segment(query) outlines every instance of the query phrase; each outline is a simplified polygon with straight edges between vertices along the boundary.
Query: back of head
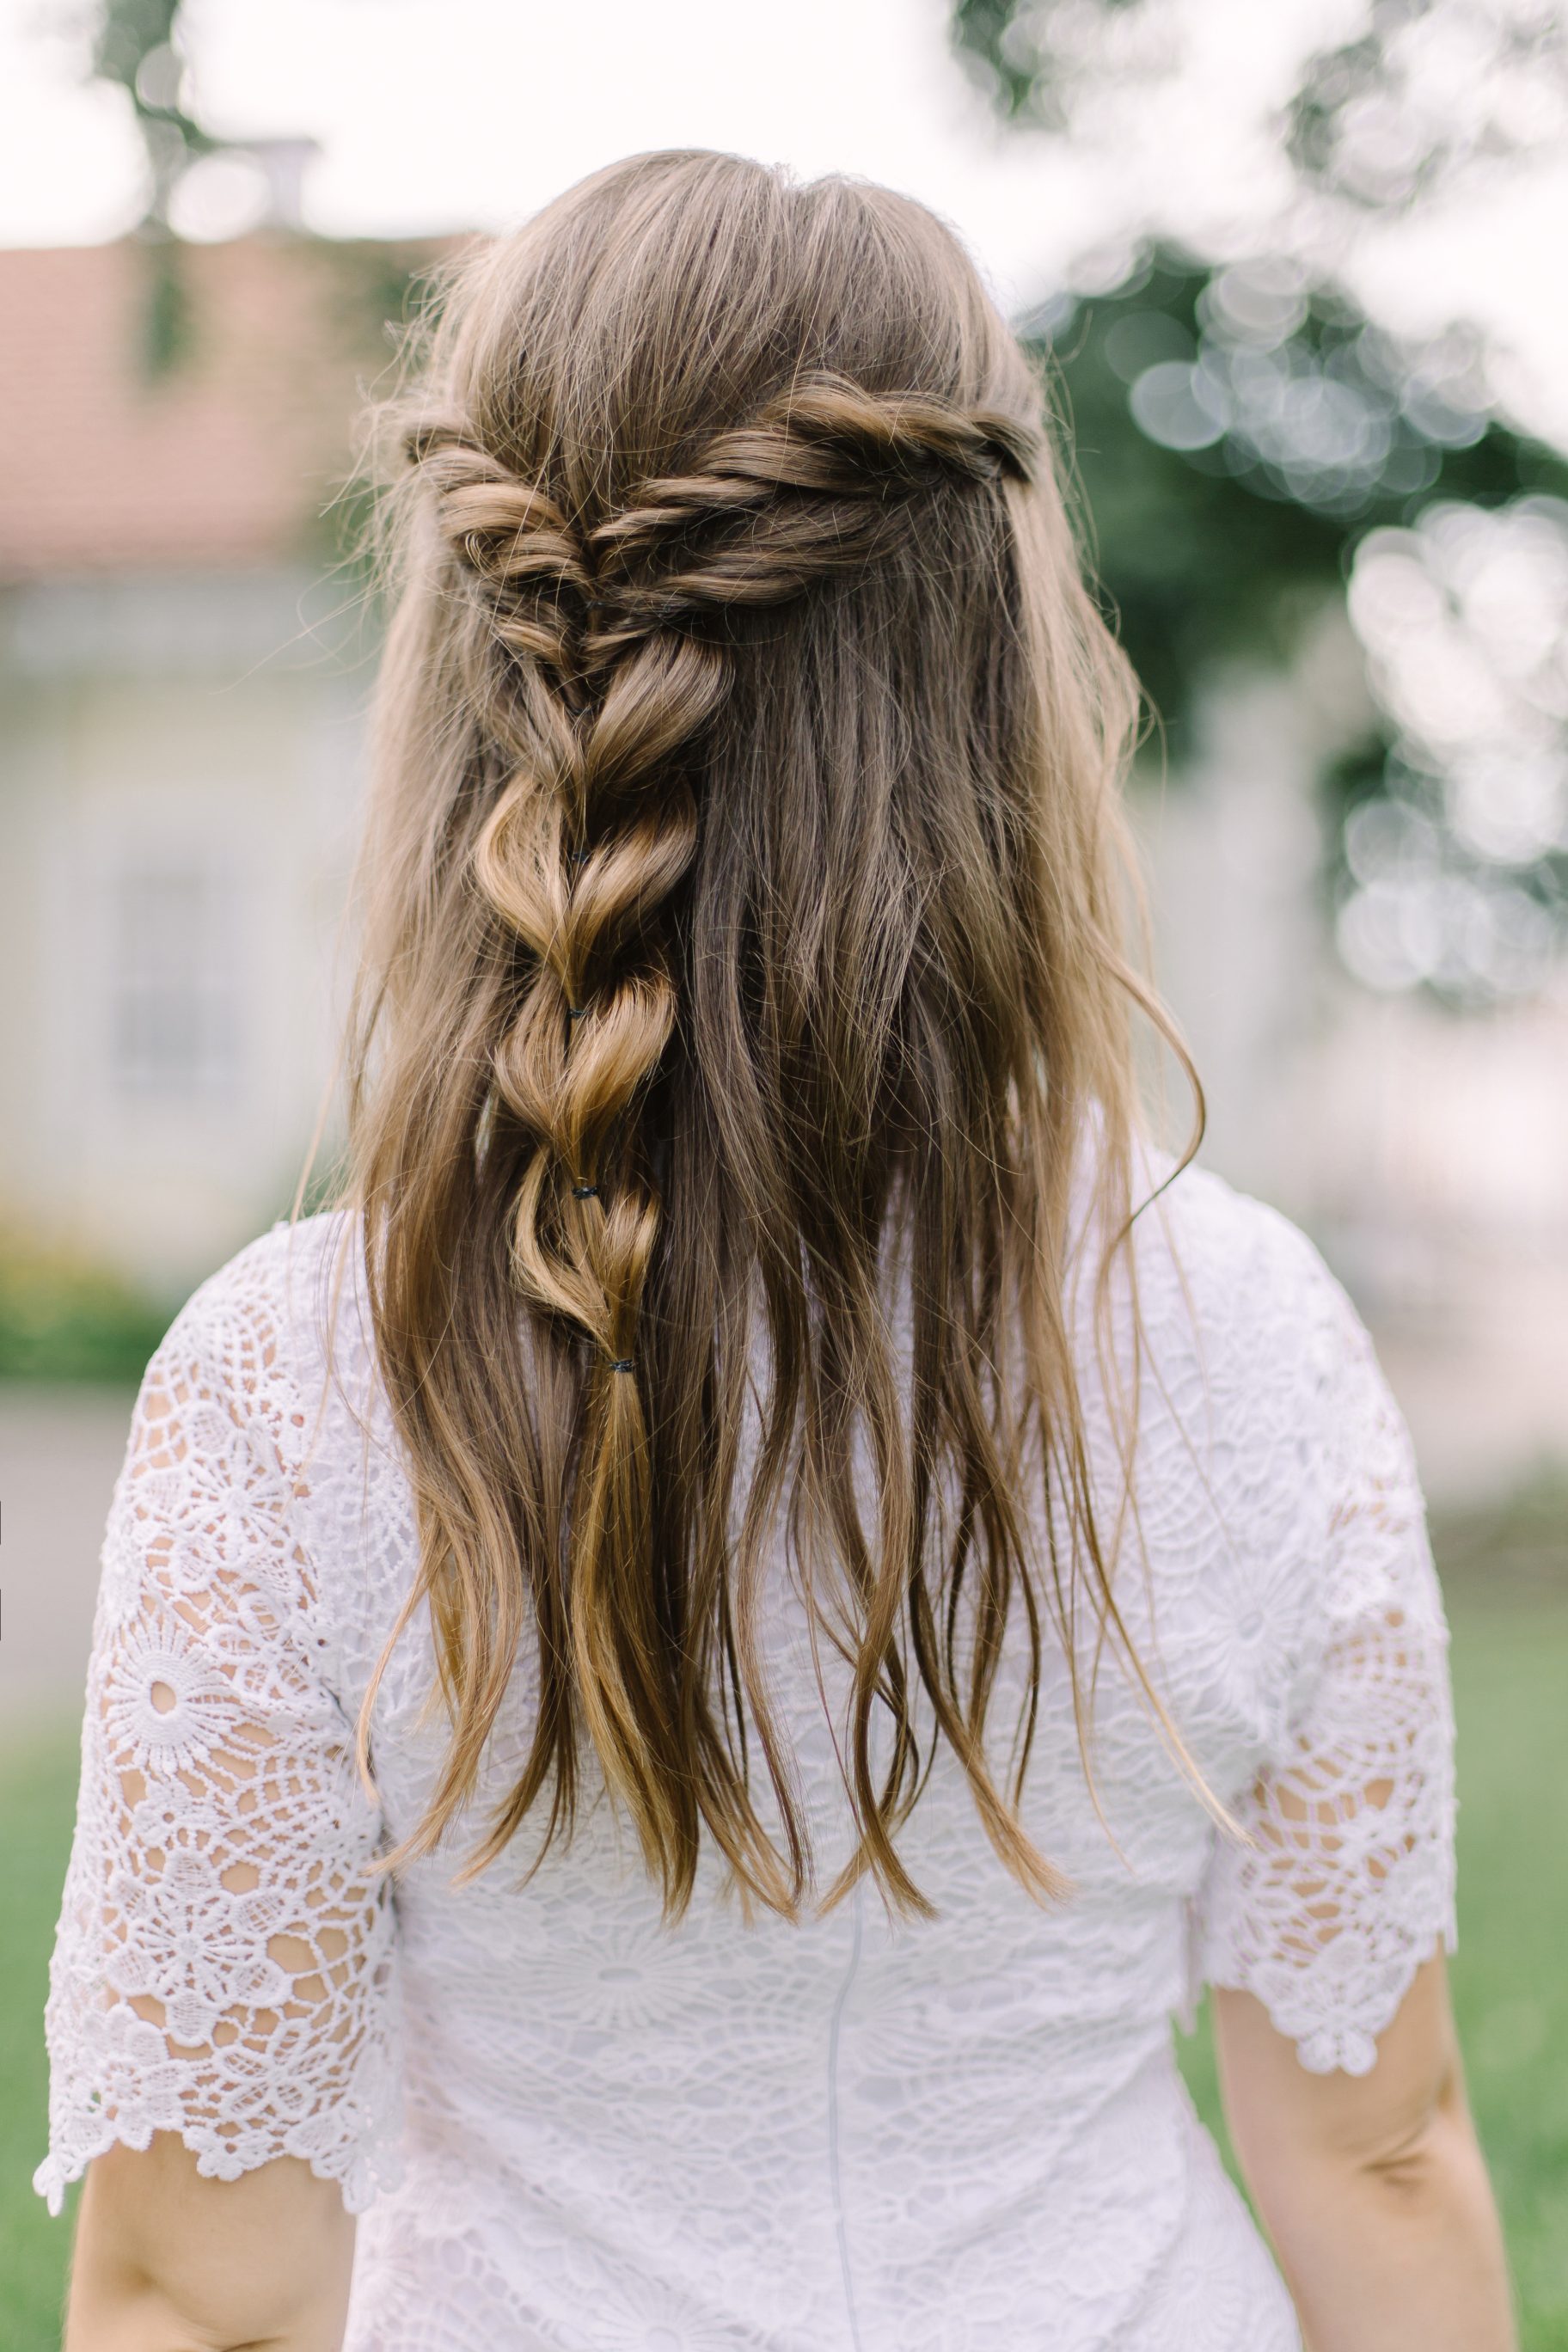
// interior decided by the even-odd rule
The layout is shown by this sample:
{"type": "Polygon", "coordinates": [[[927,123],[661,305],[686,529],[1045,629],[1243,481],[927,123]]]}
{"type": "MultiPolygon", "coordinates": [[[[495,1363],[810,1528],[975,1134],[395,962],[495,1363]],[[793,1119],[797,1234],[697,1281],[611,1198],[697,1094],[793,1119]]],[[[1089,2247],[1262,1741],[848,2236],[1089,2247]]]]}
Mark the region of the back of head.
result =
{"type": "Polygon", "coordinates": [[[395,425],[402,471],[388,503],[393,593],[364,865],[367,930],[352,1041],[351,1162],[381,1369],[414,1475],[429,1596],[453,1728],[447,1771],[414,1846],[432,1844],[461,1809],[522,1641],[538,1651],[534,1750],[475,1866],[545,1805],[544,1842],[568,1827],[589,1747],[674,1909],[710,1835],[743,1891],[787,1914],[810,1886],[810,1859],[751,1631],[773,1506],[787,1485],[803,1567],[851,1624],[857,1699],[847,1774],[867,1864],[898,1901],[919,1906],[895,1842],[923,1769],[910,1694],[922,1684],[1004,1861],[1037,1889],[1056,1883],[986,1760],[986,1701],[1010,1618],[1038,1654],[1043,1611],[1078,1576],[1113,1616],[1092,1522],[1062,1289],[1069,1170],[1091,1110],[1107,1198],[1124,1212],[1132,1096],[1118,922],[1116,783],[1137,698],[1079,579],[1032,373],[951,234],[914,202],[837,179],[807,184],[721,154],[638,157],[597,174],[459,270],[395,425]],[[1066,1496],[1074,1558],[1044,1576],[1030,1558],[1018,1484],[1026,1457],[1066,1496]],[[761,1315],[772,1374],[759,1456],[739,1495],[737,1444],[761,1315]],[[901,1377],[886,1328],[886,1244],[897,1232],[913,1357],[901,1377]],[[896,1723],[891,1772],[874,1775],[868,1727],[881,1706],[896,1723]],[[760,1757],[785,1826],[770,1837],[752,1798],[760,1757]],[[849,1471],[858,1432],[876,1470],[868,1514],[849,1471]]]}

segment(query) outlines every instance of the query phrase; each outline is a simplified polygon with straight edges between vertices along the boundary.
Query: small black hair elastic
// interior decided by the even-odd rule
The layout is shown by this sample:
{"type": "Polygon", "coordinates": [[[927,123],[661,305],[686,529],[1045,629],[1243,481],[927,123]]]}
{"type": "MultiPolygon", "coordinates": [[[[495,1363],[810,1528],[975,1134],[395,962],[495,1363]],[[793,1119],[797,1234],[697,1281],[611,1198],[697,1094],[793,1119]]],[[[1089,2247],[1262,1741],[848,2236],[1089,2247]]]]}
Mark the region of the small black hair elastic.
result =
{"type": "Polygon", "coordinates": [[[584,1199],[598,1196],[600,1188],[595,1184],[588,1183],[573,1185],[573,1195],[574,1199],[584,1199]]]}
{"type": "Polygon", "coordinates": [[[585,1006],[568,1007],[567,1017],[569,1022],[574,1022],[580,1017],[584,1017],[589,1008],[585,1006]]]}
{"type": "Polygon", "coordinates": [[[611,1360],[609,1369],[615,1372],[631,1372],[635,1368],[633,1359],[611,1360]]]}

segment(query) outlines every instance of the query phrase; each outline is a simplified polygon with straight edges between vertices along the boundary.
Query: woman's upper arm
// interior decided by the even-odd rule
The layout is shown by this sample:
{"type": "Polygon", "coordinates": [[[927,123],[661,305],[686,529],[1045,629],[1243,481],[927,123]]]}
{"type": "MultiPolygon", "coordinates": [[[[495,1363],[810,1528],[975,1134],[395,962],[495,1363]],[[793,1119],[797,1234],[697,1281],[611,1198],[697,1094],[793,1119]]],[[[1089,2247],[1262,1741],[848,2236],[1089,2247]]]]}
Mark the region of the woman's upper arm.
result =
{"type": "Polygon", "coordinates": [[[225,1267],[183,1310],[145,1373],[107,1528],[85,1719],[77,1824],[54,1956],[46,2022],[51,2066],[49,2152],[34,2182],[58,2211],[65,2187],[92,2161],[116,2151],[83,2210],[156,2231],[164,2186],[186,2174],[207,2189],[247,2183],[222,2210],[263,2212],[288,2177],[314,2176],[304,2203],[345,2221],[396,2174],[395,1922],[388,1887],[374,1867],[383,1825],[354,1767],[352,1729],[327,1681],[313,1567],[299,1538],[300,1402],[291,1387],[283,1320],[266,1280],[268,1239],[225,1267]]]}
{"type": "Polygon", "coordinates": [[[228,2182],[206,2178],[179,2137],[156,2132],[144,2150],[117,2143],[91,2161],[80,2205],[63,2352],[226,2352],[241,2345],[249,2352],[339,2352],[347,2310],[355,2229],[336,2183],[317,2175],[299,2158],[278,2157],[228,2182]]]}
{"type": "Polygon", "coordinates": [[[1267,2200],[1269,2184],[1318,2165],[1364,2171],[1388,2169],[1419,2154],[1438,2118],[1463,2091],[1444,1952],[1438,1947],[1417,1967],[1408,1989],[1378,2041],[1375,2064],[1363,2073],[1311,2072],[1301,2065],[1295,2042],[1277,2029],[1263,2003],[1248,1992],[1216,1987],[1213,1998],[1215,2046],[1227,2124],[1250,2182],[1267,2200]]]}

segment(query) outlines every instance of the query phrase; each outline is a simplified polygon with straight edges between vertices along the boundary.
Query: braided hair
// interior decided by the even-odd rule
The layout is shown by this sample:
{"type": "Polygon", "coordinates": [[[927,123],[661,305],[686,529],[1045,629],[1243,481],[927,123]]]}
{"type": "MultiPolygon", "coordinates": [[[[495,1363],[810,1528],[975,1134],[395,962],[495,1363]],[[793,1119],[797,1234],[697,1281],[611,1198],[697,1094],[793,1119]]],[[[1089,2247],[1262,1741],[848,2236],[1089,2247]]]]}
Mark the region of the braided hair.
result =
{"type": "Polygon", "coordinates": [[[893,1842],[921,1773],[910,1688],[923,1685],[1003,1860],[1038,1892],[1057,1887],[985,1756],[985,1703],[1015,1587],[1037,1676],[1041,1616],[1009,1483],[1023,1454],[1014,1402],[986,1386],[1015,1297],[1054,1455],[1095,1549],[1058,1291],[1019,1268],[1057,1260],[1070,1120],[1092,1088],[1114,1152],[1124,1117],[1102,709],[1121,679],[1057,529],[1036,387],[949,241],[918,207],[833,184],[802,192],[731,158],[674,156],[604,173],[461,281],[398,433],[402,590],[384,666],[379,759],[391,775],[360,1001],[350,1129],[378,1356],[415,1472],[428,1597],[455,1736],[414,1852],[435,1843],[468,1798],[531,1618],[540,1671],[532,1752],[470,1866],[493,1857],[547,1792],[545,1846],[572,1822],[586,1741],[674,1911],[689,1898],[705,1831],[745,1896],[793,1914],[812,1863],[751,1629],[767,1500],[796,1456],[800,1540],[836,1555],[859,1616],[850,1786],[868,1866],[901,1903],[921,1906],[893,1842]],[[825,304],[822,278],[837,234],[868,223],[925,304],[879,353],[825,304]],[[909,1428],[875,1294],[882,1235],[901,1197],[914,1231],[915,1397],[909,1428]],[[754,1285],[773,1338],[775,1387],[737,1555],[730,1529],[754,1285]],[[798,280],[775,305],[716,248],[724,203],[748,221],[762,275],[798,280]],[[968,1522],[931,1571],[931,1491],[946,1454],[968,1522]],[[879,1528],[868,1538],[845,1475],[859,1424],[878,1463],[879,1528]],[[1031,539],[1073,625],[1032,635],[1025,572],[1031,539]],[[1038,816],[1051,757],[1073,780],[1053,874],[1038,816]],[[953,1643],[954,1610],[977,1554],[979,1652],[964,1683],[953,1643]],[[942,636],[961,681],[939,716],[916,669],[942,636]],[[1031,985],[1058,1032],[1047,1098],[1030,1011],[1005,999],[1031,985]],[[881,904],[834,886],[873,846],[881,904]],[[896,1721],[892,1765],[878,1778],[869,1732],[879,1706],[896,1721]],[[754,1802],[748,1740],[758,1747],[776,1801],[773,1830],[754,1802]],[[393,1049],[374,1083],[369,1039],[379,1024],[393,1049]],[[1054,933],[1033,953],[1017,922],[1054,933]]]}

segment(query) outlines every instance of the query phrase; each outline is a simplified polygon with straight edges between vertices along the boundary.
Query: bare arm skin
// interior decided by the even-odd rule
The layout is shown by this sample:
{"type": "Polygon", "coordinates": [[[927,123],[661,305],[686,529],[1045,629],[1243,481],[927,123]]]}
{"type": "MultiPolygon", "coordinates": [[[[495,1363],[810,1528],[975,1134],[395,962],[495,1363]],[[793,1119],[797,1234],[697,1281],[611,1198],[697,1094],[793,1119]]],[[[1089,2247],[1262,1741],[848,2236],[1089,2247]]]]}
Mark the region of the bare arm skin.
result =
{"type": "Polygon", "coordinates": [[[1443,1958],[1440,1950],[1420,1969],[1366,2075],[1308,2073],[1258,2001],[1245,1991],[1215,1990],[1213,2000],[1221,2085],[1233,2143],[1300,2313],[1310,2352],[1516,2352],[1517,2340],[1500,2222],[1469,2113],[1443,1958]]]}
{"type": "Polygon", "coordinates": [[[141,2153],[118,2145],[89,2166],[78,2221],[63,2352],[339,2352],[345,2321],[354,2242],[354,2221],[344,2210],[337,2184],[319,2178],[298,2158],[278,2158],[228,2183],[201,2177],[179,2137],[163,2132],[141,2153]]]}

